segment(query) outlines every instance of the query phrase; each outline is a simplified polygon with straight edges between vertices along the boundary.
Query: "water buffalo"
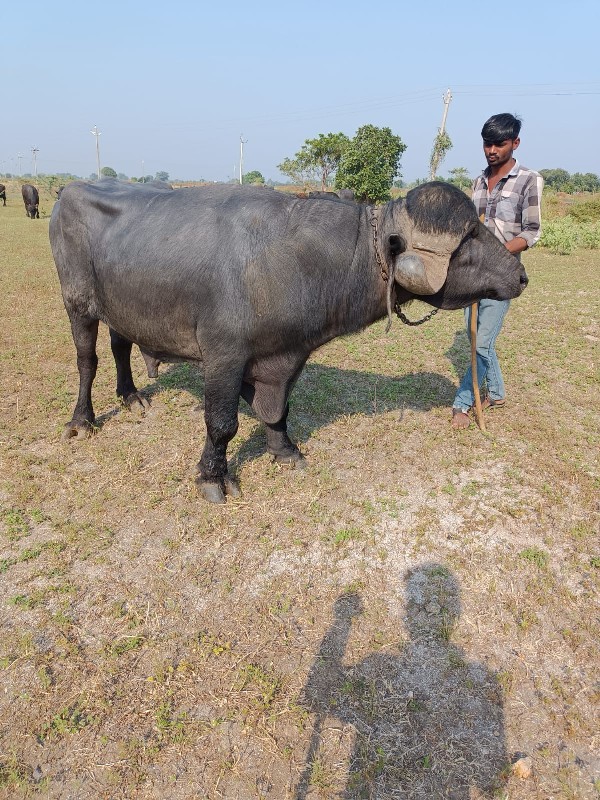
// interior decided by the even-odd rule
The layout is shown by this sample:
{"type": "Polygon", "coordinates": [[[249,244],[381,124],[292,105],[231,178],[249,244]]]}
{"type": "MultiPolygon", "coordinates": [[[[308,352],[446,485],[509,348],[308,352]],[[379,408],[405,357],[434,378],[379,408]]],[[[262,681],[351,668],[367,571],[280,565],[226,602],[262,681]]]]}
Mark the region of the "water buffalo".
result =
{"type": "Polygon", "coordinates": [[[411,190],[407,197],[376,208],[364,204],[319,200],[303,201],[282,193],[249,186],[209,186],[168,192],[149,185],[127,185],[110,178],[90,184],[79,182],[68,184],[54,208],[50,224],[50,240],[77,353],[79,396],[64,438],[90,433],[95,422],[91,390],[97,367],[96,342],[99,320],[108,324],[117,373],[117,394],[127,406],[148,404],[135,387],[129,362],[133,342],[154,360],[204,363],[206,440],[198,468],[197,486],[209,502],[224,502],[226,493],[236,497],[240,489],[227,470],[226,450],[238,427],[238,403],[241,395],[265,424],[267,449],[278,462],[297,463],[304,459],[287,434],[288,396],[311,352],[334,337],[358,331],[390,313],[394,306],[419,296],[437,308],[458,309],[480,298],[508,299],[518,296],[528,281],[520,263],[480,222],[466,194],[449,184],[433,182],[411,190]]]}
{"type": "Polygon", "coordinates": [[[6,206],[6,188],[4,184],[0,184],[0,198],[3,202],[3,206],[6,206]]]}
{"type": "Polygon", "coordinates": [[[26,211],[26,215],[32,219],[39,218],[39,212],[38,208],[39,204],[39,194],[37,188],[30,184],[23,184],[21,188],[22,195],[26,211]]]}

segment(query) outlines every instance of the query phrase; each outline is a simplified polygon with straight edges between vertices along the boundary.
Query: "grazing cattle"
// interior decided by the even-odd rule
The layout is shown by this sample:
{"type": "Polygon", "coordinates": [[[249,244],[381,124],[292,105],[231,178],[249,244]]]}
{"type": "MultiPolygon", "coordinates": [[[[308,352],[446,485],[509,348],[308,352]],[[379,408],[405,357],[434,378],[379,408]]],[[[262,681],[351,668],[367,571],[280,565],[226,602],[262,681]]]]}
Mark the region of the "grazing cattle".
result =
{"type": "Polygon", "coordinates": [[[39,218],[39,194],[37,188],[30,184],[23,184],[21,190],[26,211],[26,215],[32,219],[39,218]]]}
{"type": "Polygon", "coordinates": [[[6,206],[6,188],[4,184],[0,184],[0,198],[3,202],[3,206],[6,206]]]}
{"type": "Polygon", "coordinates": [[[332,191],[315,191],[317,190],[308,192],[307,197],[311,199],[329,199],[340,200],[339,196],[336,192],[332,191]]]}
{"type": "Polygon", "coordinates": [[[288,396],[311,352],[334,337],[356,332],[391,313],[393,307],[417,296],[438,308],[459,309],[480,298],[508,299],[518,296],[528,282],[521,264],[479,221],[472,203],[463,192],[447,183],[426,183],[410,191],[406,197],[377,208],[362,204],[322,200],[302,201],[283,193],[247,186],[211,186],[167,192],[148,185],[127,185],[110,178],[93,183],[73,182],[65,188],[50,221],[50,240],[77,353],[79,396],[64,438],[88,434],[95,424],[91,390],[97,367],[96,342],[99,320],[108,324],[117,373],[117,394],[127,406],[148,406],[134,385],[130,363],[132,341],[154,360],[204,363],[206,441],[198,467],[197,483],[205,500],[224,503],[226,494],[239,495],[237,483],[227,472],[226,450],[238,427],[238,403],[241,395],[265,424],[267,449],[278,462],[298,463],[304,459],[287,434],[288,396]]]}
{"type": "Polygon", "coordinates": [[[320,199],[341,200],[346,202],[350,201],[354,202],[355,198],[353,191],[349,189],[342,189],[334,191],[312,191],[307,194],[309,199],[320,199]]]}

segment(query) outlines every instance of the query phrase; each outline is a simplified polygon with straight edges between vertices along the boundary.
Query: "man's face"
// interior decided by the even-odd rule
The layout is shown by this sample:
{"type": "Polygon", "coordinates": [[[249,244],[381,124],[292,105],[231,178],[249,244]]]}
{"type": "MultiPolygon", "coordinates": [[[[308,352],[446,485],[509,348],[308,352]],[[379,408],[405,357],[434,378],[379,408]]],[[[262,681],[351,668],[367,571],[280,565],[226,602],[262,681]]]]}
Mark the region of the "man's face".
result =
{"type": "Polygon", "coordinates": [[[483,148],[488,165],[492,167],[499,167],[505,164],[511,160],[513,156],[513,152],[519,145],[521,139],[517,138],[513,140],[509,139],[499,142],[492,142],[484,139],[483,148]]]}

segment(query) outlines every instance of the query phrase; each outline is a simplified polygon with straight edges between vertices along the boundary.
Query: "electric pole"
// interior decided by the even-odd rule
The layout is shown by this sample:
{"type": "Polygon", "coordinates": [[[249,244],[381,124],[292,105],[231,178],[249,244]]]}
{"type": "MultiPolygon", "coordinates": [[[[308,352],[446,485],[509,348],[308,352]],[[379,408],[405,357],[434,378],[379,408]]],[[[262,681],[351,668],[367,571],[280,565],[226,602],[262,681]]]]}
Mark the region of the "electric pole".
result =
{"type": "Polygon", "coordinates": [[[240,159],[239,176],[239,180],[240,186],[243,182],[243,145],[249,140],[244,140],[241,133],[240,135],[240,159]]]}
{"type": "Polygon", "coordinates": [[[35,146],[31,148],[31,149],[33,157],[34,177],[38,176],[37,175],[37,154],[40,150],[35,146]]]}
{"type": "Polygon", "coordinates": [[[21,176],[22,172],[22,166],[21,164],[23,156],[23,155],[19,153],[17,154],[18,164],[19,176],[21,176]]]}
{"type": "Polygon", "coordinates": [[[443,159],[447,150],[451,148],[451,143],[445,133],[445,128],[449,107],[452,97],[449,87],[443,97],[444,108],[441,126],[436,137],[430,163],[430,174],[429,179],[434,180],[439,165],[443,159]]]}
{"type": "Polygon", "coordinates": [[[94,126],[94,128],[91,132],[96,138],[96,144],[97,166],[97,176],[100,180],[100,167],[99,144],[99,137],[102,133],[98,131],[97,126],[94,126]]]}

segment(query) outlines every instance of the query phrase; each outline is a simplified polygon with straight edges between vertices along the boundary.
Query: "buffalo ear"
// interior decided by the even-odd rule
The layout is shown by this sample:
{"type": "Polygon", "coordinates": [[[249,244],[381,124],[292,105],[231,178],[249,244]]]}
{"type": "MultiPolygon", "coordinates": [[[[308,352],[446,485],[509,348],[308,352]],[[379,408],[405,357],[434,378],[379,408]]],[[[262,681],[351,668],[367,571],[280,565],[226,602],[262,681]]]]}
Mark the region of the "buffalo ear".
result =
{"type": "Polygon", "coordinates": [[[406,243],[403,237],[398,234],[394,233],[394,234],[389,235],[389,239],[390,253],[393,256],[403,253],[406,249],[406,243]]]}

